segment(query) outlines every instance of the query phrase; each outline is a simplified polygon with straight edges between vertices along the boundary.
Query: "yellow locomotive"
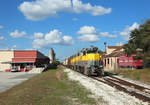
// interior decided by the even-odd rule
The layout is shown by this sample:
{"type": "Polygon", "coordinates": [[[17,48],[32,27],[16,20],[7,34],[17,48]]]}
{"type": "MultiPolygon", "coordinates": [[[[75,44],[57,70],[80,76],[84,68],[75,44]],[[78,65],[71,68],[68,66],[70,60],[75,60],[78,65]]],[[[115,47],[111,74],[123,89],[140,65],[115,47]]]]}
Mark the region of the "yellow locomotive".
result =
{"type": "Polygon", "coordinates": [[[103,64],[101,58],[101,54],[99,52],[98,48],[93,46],[88,47],[90,48],[85,48],[81,50],[81,51],[65,60],[64,63],[64,65],[68,66],[70,68],[80,72],[84,74],[89,76],[91,75],[95,75],[102,76],[103,74],[103,64]]]}

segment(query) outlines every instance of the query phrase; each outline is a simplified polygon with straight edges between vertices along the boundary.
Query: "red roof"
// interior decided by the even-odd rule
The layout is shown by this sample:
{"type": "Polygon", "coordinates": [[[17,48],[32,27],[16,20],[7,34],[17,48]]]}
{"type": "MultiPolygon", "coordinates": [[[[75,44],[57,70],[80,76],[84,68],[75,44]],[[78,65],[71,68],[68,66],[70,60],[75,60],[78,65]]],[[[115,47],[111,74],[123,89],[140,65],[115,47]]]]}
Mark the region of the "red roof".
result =
{"type": "Polygon", "coordinates": [[[12,60],[13,63],[20,62],[18,63],[23,62],[35,62],[39,59],[46,59],[49,57],[43,56],[45,55],[39,52],[40,51],[32,50],[23,50],[25,51],[21,50],[15,50],[14,53],[14,58],[12,60]]]}
{"type": "Polygon", "coordinates": [[[37,56],[37,51],[33,50],[29,51],[14,51],[14,58],[36,58],[37,56]]]}

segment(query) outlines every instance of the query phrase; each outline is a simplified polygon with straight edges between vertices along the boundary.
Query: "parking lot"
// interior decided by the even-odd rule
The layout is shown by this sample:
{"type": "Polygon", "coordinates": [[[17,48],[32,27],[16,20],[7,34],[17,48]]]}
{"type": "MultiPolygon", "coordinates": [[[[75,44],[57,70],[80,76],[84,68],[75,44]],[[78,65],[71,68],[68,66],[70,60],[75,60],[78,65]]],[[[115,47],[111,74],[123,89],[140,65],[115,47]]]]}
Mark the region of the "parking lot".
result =
{"type": "Polygon", "coordinates": [[[8,89],[26,80],[27,80],[32,77],[36,75],[37,74],[30,74],[26,72],[0,72],[0,93],[7,90],[8,89]]]}

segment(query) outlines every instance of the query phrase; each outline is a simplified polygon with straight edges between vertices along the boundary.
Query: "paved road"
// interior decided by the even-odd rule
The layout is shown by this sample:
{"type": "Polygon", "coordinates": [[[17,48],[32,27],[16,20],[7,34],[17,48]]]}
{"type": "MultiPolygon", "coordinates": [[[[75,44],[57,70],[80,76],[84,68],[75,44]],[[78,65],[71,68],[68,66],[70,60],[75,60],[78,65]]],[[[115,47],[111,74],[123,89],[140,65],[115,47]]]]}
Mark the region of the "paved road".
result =
{"type": "Polygon", "coordinates": [[[30,74],[26,72],[12,72],[14,73],[10,72],[0,72],[0,93],[7,90],[8,89],[26,80],[27,80],[32,77],[36,75],[37,74],[30,74]]]}

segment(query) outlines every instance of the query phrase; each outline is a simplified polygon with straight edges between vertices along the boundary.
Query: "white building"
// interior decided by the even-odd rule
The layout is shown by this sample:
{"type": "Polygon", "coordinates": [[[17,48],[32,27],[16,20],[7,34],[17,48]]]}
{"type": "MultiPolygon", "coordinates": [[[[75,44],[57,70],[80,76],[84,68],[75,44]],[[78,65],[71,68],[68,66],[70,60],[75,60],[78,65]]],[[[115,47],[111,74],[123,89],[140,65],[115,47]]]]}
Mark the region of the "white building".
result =
{"type": "Polygon", "coordinates": [[[12,58],[14,58],[14,51],[10,50],[0,50],[0,71],[4,71],[11,68],[11,64],[8,63],[12,61],[12,58]]]}
{"type": "Polygon", "coordinates": [[[119,68],[118,69],[119,62],[118,58],[123,55],[124,55],[124,51],[123,46],[107,46],[106,48],[106,52],[104,56],[103,55],[104,69],[107,70],[113,70],[117,71],[119,68]]]}

